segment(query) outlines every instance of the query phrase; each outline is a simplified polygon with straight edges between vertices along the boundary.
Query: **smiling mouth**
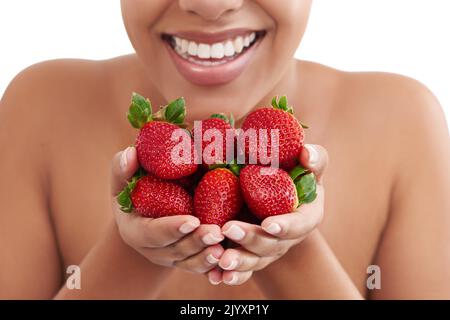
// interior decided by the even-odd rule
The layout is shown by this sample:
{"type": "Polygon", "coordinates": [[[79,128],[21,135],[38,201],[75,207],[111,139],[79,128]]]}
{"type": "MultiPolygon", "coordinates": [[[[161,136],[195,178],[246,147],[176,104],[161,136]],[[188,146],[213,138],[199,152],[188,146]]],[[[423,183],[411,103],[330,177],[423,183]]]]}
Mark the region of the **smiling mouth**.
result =
{"type": "Polygon", "coordinates": [[[243,55],[263,38],[266,32],[264,31],[249,31],[238,35],[226,37],[226,35],[218,36],[214,37],[189,35],[184,36],[183,34],[178,35],[162,34],[161,39],[169,44],[171,49],[180,57],[194,64],[202,66],[217,66],[225,64],[238,58],[243,55]],[[219,39],[226,38],[222,40],[219,39]]]}
{"type": "Polygon", "coordinates": [[[185,79],[194,84],[204,86],[208,86],[223,85],[236,79],[245,69],[250,64],[257,49],[266,35],[266,31],[257,31],[245,29],[234,29],[216,33],[194,32],[182,32],[171,34],[163,33],[161,37],[175,66],[178,71],[185,79]]]}

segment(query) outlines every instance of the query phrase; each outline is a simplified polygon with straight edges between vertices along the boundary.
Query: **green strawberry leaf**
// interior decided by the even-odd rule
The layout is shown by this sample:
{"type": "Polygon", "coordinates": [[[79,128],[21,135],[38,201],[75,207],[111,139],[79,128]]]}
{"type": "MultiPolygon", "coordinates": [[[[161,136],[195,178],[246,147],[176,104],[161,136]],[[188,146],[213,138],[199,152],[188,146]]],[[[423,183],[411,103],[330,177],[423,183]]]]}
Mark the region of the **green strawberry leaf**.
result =
{"type": "Polygon", "coordinates": [[[125,187],[118,195],[117,197],[117,201],[120,207],[121,211],[122,211],[126,213],[131,213],[131,212],[133,208],[131,198],[131,194],[135,187],[138,180],[145,174],[144,170],[141,168],[137,170],[137,171],[133,176],[132,178],[125,187]]]}
{"type": "Polygon", "coordinates": [[[307,170],[303,167],[300,164],[293,169],[289,173],[292,179],[293,180],[295,181],[296,179],[307,172],[307,170]]]}
{"type": "Polygon", "coordinates": [[[133,127],[139,129],[143,127],[144,125],[152,120],[152,109],[150,100],[145,98],[137,93],[133,93],[130,106],[127,115],[129,121],[133,127]]]}
{"type": "Polygon", "coordinates": [[[315,189],[314,192],[310,192],[308,196],[307,194],[302,201],[304,203],[309,203],[313,202],[316,198],[317,197],[317,193],[315,189]]]}
{"type": "Polygon", "coordinates": [[[280,108],[278,106],[278,101],[277,103],[278,97],[279,96],[274,96],[276,97],[273,97],[271,104],[273,107],[274,108],[276,109],[280,108]]]}
{"type": "Polygon", "coordinates": [[[301,178],[294,182],[297,190],[297,193],[299,201],[299,205],[304,203],[308,203],[313,202],[317,195],[316,192],[316,183],[315,178],[313,173],[309,173],[302,176],[301,177],[301,178]]]}
{"type": "Polygon", "coordinates": [[[232,113],[230,111],[229,122],[230,125],[233,129],[235,126],[235,119],[232,113]]]}
{"type": "Polygon", "coordinates": [[[216,118],[224,120],[225,122],[230,124],[232,128],[235,124],[235,120],[233,115],[231,112],[229,118],[226,114],[222,113],[218,113],[216,114],[212,114],[210,118],[216,118]]]}
{"type": "Polygon", "coordinates": [[[286,96],[282,96],[279,100],[278,104],[279,108],[280,109],[286,111],[288,107],[287,104],[287,100],[286,96]]]}
{"type": "Polygon", "coordinates": [[[241,164],[238,164],[236,160],[233,159],[228,165],[229,170],[234,174],[239,177],[241,169],[244,169],[242,168],[246,165],[241,164]]]}
{"type": "Polygon", "coordinates": [[[176,124],[183,124],[185,119],[186,113],[185,102],[184,98],[181,97],[169,103],[165,109],[165,120],[171,123],[176,124]]]}
{"type": "Polygon", "coordinates": [[[285,111],[291,114],[293,114],[293,107],[288,105],[287,98],[286,96],[282,96],[282,97],[278,99],[278,96],[277,96],[273,98],[271,103],[273,107],[273,108],[285,111]]]}
{"type": "Polygon", "coordinates": [[[228,117],[224,114],[223,113],[220,113],[216,114],[212,114],[210,118],[216,118],[221,119],[228,123],[229,121],[228,117]]]}
{"type": "Polygon", "coordinates": [[[226,168],[228,167],[227,163],[218,162],[214,164],[208,165],[208,169],[211,170],[212,170],[220,168],[226,168]]]}
{"type": "Polygon", "coordinates": [[[303,129],[309,129],[309,126],[304,124],[304,123],[299,122],[303,129]]]}

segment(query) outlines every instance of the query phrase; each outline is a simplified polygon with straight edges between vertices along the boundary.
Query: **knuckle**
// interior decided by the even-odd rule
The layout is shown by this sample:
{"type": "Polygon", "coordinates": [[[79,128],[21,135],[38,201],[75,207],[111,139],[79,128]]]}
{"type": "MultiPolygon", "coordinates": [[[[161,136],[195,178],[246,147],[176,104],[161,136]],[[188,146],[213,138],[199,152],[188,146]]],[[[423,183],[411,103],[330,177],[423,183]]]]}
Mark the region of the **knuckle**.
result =
{"type": "Polygon", "coordinates": [[[277,253],[277,248],[279,245],[279,241],[278,239],[274,239],[269,242],[265,244],[261,244],[261,252],[263,256],[272,256],[277,253]]]}
{"type": "Polygon", "coordinates": [[[285,246],[279,245],[278,245],[276,249],[274,251],[274,256],[276,257],[280,257],[284,255],[285,255],[288,250],[285,246]]]}
{"type": "Polygon", "coordinates": [[[261,249],[261,255],[264,256],[270,256],[274,255],[275,251],[275,248],[272,246],[266,246],[261,249]]]}
{"type": "Polygon", "coordinates": [[[180,261],[185,259],[186,256],[184,252],[177,247],[174,247],[170,249],[170,256],[171,260],[172,260],[176,262],[180,261]]]}

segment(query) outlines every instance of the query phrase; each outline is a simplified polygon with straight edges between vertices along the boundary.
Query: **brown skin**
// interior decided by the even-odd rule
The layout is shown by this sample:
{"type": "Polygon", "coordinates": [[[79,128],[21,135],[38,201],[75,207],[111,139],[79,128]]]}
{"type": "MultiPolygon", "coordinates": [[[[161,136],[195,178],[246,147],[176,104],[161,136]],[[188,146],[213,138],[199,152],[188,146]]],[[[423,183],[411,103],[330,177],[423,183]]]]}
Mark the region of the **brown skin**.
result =
{"type": "MultiPolygon", "coordinates": [[[[450,148],[448,131],[439,103],[427,89],[413,80],[394,75],[377,73],[346,73],[313,63],[290,60],[296,43],[285,49],[290,54],[270,57],[264,51],[235,83],[211,90],[191,85],[174,72],[170,80],[159,68],[174,68],[156,52],[157,42],[148,44],[155,47],[154,62],[144,59],[151,50],[137,48],[138,54],[99,62],[68,60],[47,62],[33,66],[19,74],[7,90],[0,104],[0,147],[3,151],[0,163],[0,199],[2,206],[0,217],[0,262],[0,298],[376,298],[450,298],[450,199],[446,195],[450,189],[450,148]],[[279,238],[293,238],[280,241],[279,251],[246,255],[243,251],[225,251],[218,245],[202,246],[199,239],[208,232],[220,236],[228,227],[201,226],[185,238],[190,240],[189,248],[200,247],[197,254],[171,267],[160,266],[170,259],[169,249],[138,249],[144,242],[162,246],[181,235],[175,234],[182,223],[193,220],[189,217],[148,222],[120,214],[111,195],[115,195],[137,165],[132,151],[126,167],[120,167],[120,153],[113,159],[113,173],[111,178],[111,157],[134,141],[137,132],[126,122],[125,114],[132,90],[150,96],[155,106],[181,94],[187,98],[191,119],[208,117],[221,102],[240,119],[257,106],[266,105],[274,94],[287,94],[299,118],[311,127],[307,132],[307,142],[318,145],[319,159],[315,166],[308,162],[308,150],[301,154],[302,163],[311,167],[321,180],[320,197],[313,203],[302,208],[305,212],[278,217],[280,225],[294,219],[312,219],[298,224],[302,230],[284,229],[279,238]],[[237,274],[243,284],[211,286],[206,275],[204,259],[206,253],[218,254],[222,266],[236,256],[240,261],[237,274]],[[82,290],[67,290],[63,285],[66,267],[71,264],[82,265],[82,290]],[[370,291],[366,289],[366,268],[372,264],[380,265],[382,272],[382,290],[370,291]],[[253,83],[255,90],[250,96],[244,89],[246,83],[253,83]],[[327,149],[330,162],[325,172],[327,149]],[[279,253],[275,258],[257,257],[279,253]],[[114,224],[111,203],[117,220],[114,224]],[[265,73],[264,79],[254,72],[265,73]],[[271,65],[265,59],[276,59],[271,65]]],[[[296,1],[283,1],[282,5],[269,7],[272,1],[222,1],[235,8],[225,12],[245,15],[246,19],[262,25],[245,27],[268,27],[276,20],[278,28],[273,41],[281,43],[294,36],[300,40],[303,30],[291,35],[288,28],[296,28],[299,19],[283,20],[281,12],[288,14],[295,9],[307,16],[308,1],[299,1],[299,7],[288,10],[296,1]]],[[[166,1],[170,8],[142,8],[160,6],[151,1],[138,1],[135,8],[144,17],[146,10],[155,9],[155,28],[173,25],[182,18],[195,27],[203,21],[219,24],[221,17],[236,21],[233,17],[213,14],[225,9],[219,7],[201,11],[203,1],[166,1]]],[[[274,239],[260,228],[241,224],[247,235],[240,243],[250,251],[258,251],[265,240],[274,239]]],[[[139,17],[127,18],[131,1],[123,1],[125,21],[129,26],[140,21],[139,17]]],[[[230,280],[232,272],[226,271],[221,280],[230,280]]]]}

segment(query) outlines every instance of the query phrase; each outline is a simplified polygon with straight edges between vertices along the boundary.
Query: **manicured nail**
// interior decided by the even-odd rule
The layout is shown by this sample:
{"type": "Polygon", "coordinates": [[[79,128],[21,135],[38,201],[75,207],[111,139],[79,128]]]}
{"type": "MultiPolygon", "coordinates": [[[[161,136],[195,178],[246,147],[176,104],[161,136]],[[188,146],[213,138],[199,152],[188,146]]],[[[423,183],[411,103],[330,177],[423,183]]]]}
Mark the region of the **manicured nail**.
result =
{"type": "Polygon", "coordinates": [[[308,159],[309,165],[313,167],[314,166],[318,163],[319,159],[319,154],[315,146],[308,144],[309,145],[305,145],[305,147],[308,151],[309,158],[308,159]]]}
{"type": "Polygon", "coordinates": [[[202,237],[202,240],[204,244],[209,245],[213,245],[218,243],[222,241],[223,240],[223,236],[222,238],[219,238],[210,233],[208,233],[202,237]]]}
{"type": "Polygon", "coordinates": [[[209,277],[208,276],[209,282],[213,285],[218,285],[223,281],[216,281],[209,277]]]}
{"type": "Polygon", "coordinates": [[[229,229],[223,232],[226,236],[232,240],[238,241],[242,240],[245,236],[245,231],[240,227],[236,225],[232,225],[229,229]]]}
{"type": "Polygon", "coordinates": [[[128,163],[128,154],[130,147],[128,147],[121,153],[120,162],[120,166],[122,170],[126,170],[128,163]]]}
{"type": "Polygon", "coordinates": [[[209,254],[206,258],[207,262],[213,265],[216,265],[219,261],[219,259],[218,259],[211,254],[209,254]]]}
{"type": "Polygon", "coordinates": [[[236,260],[232,260],[228,265],[224,266],[221,267],[225,270],[233,270],[237,267],[238,263],[238,261],[236,260]]]}
{"type": "Polygon", "coordinates": [[[199,226],[199,222],[198,221],[196,222],[187,222],[180,226],[179,230],[182,234],[186,234],[190,233],[194,230],[199,226]]]}
{"type": "Polygon", "coordinates": [[[268,227],[263,227],[263,231],[264,230],[268,233],[274,235],[279,234],[281,232],[281,228],[279,224],[275,223],[271,223],[268,227]]]}
{"type": "Polygon", "coordinates": [[[234,285],[238,283],[238,278],[236,274],[237,273],[233,273],[232,279],[228,281],[226,280],[224,280],[225,283],[230,285],[234,285]]]}

